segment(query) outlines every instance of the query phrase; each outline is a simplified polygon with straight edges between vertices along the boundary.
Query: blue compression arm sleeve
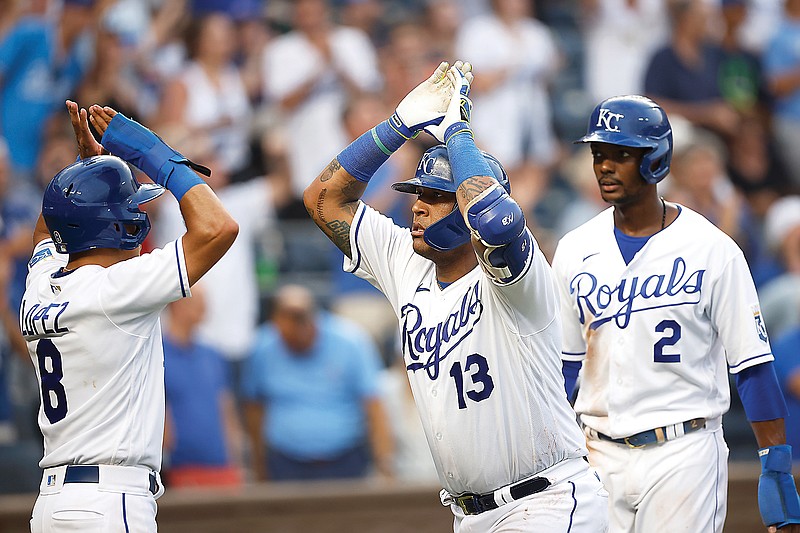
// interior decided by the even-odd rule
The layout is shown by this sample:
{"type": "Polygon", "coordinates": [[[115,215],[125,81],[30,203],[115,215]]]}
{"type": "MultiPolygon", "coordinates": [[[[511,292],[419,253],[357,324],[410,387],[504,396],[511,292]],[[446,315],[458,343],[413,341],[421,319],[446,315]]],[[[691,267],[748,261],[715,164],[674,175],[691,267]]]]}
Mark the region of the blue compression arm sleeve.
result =
{"type": "Polygon", "coordinates": [[[755,422],[785,418],[787,414],[787,407],[772,362],[755,365],[743,370],[736,375],[736,386],[745,410],[746,416],[750,422],[755,422]]]}
{"type": "Polygon", "coordinates": [[[483,155],[474,142],[472,132],[466,122],[456,122],[447,128],[445,135],[447,149],[456,189],[466,180],[475,176],[495,176],[483,155]]]}
{"type": "Polygon", "coordinates": [[[375,127],[364,133],[339,153],[337,160],[350,175],[362,182],[368,182],[381,165],[388,159],[391,154],[399,148],[407,140],[400,133],[389,125],[388,121],[383,121],[375,127]]]}
{"type": "Polygon", "coordinates": [[[562,371],[565,381],[565,387],[567,398],[571,400],[573,396],[575,387],[580,370],[582,366],[582,362],[578,361],[562,361],[562,371]]]}

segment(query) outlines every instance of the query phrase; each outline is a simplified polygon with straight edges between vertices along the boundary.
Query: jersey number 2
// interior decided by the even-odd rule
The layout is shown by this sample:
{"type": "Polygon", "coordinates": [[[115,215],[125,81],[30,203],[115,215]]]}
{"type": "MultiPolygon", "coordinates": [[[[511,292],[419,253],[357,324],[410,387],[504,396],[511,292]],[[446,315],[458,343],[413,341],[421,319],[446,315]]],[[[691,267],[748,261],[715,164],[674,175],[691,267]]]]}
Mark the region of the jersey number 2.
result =
{"type": "Polygon", "coordinates": [[[485,357],[477,353],[473,353],[466,358],[465,365],[465,369],[462,370],[462,365],[458,361],[453,364],[450,370],[450,375],[455,381],[459,409],[466,409],[467,407],[465,396],[473,401],[478,402],[488,398],[493,390],[494,384],[492,379],[488,372],[488,362],[485,357]],[[474,366],[478,368],[470,377],[474,385],[481,384],[480,390],[472,389],[464,392],[464,373],[470,370],[474,366]]]}
{"type": "Polygon", "coordinates": [[[41,387],[43,410],[50,423],[53,424],[63,419],[67,413],[67,401],[65,389],[61,382],[63,375],[61,355],[54,343],[49,339],[42,339],[37,344],[36,351],[41,379],[41,387]],[[48,369],[48,359],[50,364],[48,369]]]}
{"type": "Polygon", "coordinates": [[[676,363],[680,362],[680,353],[674,354],[664,354],[664,348],[673,346],[678,342],[681,337],[681,327],[675,320],[664,320],[655,326],[655,332],[662,333],[669,331],[670,333],[661,338],[654,346],[654,362],[661,363],[676,363]]]}

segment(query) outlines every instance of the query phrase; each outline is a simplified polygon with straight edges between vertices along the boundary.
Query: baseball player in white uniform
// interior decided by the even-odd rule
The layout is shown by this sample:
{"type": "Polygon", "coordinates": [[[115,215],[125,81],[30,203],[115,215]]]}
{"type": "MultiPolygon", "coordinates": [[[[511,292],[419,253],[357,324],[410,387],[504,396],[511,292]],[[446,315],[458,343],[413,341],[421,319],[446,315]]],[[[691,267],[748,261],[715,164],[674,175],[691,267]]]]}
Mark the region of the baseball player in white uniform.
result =
{"type": "Polygon", "coordinates": [[[613,206],[562,238],[552,263],[561,295],[564,334],[563,357],[568,390],[581,372],[575,407],[588,440],[590,460],[598,470],[610,494],[610,532],[722,531],[726,512],[728,450],[719,421],[731,403],[727,371],[736,374],[739,392],[759,445],[762,468],[758,497],[762,518],[770,530],[800,531],[800,503],[791,474],[791,449],[785,444],[784,427],[785,405],[771,364],[773,358],[748,265],[735,242],[696,212],[658,197],[656,184],[668,174],[672,150],[672,133],[666,114],[654,101],[640,96],[613,97],[597,105],[590,119],[587,135],[578,141],[591,144],[594,170],[603,199],[613,206]]]}
{"type": "Polygon", "coordinates": [[[163,492],[159,477],[164,426],[164,367],[159,314],[169,302],[190,296],[190,287],[225,253],[236,237],[238,227],[206,184],[192,171],[190,162],[169,148],[149,130],[109,108],[92,106],[88,113],[72,102],[67,102],[83,159],[63,169],[49,184],[44,195],[42,213],[34,233],[35,248],[29,266],[26,291],[20,308],[20,326],[40,383],[41,399],[38,421],[44,438],[43,477],[31,520],[32,533],[70,531],[127,532],[156,532],[156,500],[163,492]],[[140,256],[141,245],[151,226],[140,205],[164,193],[164,184],[179,200],[188,230],[179,240],[140,256]],[[141,168],[160,185],[140,185],[123,159],[141,168]],[[88,116],[103,135],[102,146],[95,142],[88,129],[88,116]],[[109,151],[124,158],[99,154],[109,151]]]}
{"type": "Polygon", "coordinates": [[[445,62],[432,75],[404,98],[394,115],[350,144],[306,190],[303,198],[311,217],[345,254],[345,268],[370,281],[386,295],[399,318],[403,355],[414,396],[443,489],[440,499],[453,510],[455,532],[537,531],[606,531],[607,496],[598,478],[588,469],[584,440],[565,395],[560,374],[561,330],[557,290],[549,267],[526,223],[520,207],[510,196],[508,178],[497,160],[476,148],[468,124],[470,65],[459,62],[450,70],[445,62]],[[413,178],[393,185],[396,190],[417,195],[412,229],[402,228],[359,200],[373,172],[406,140],[424,129],[445,143],[426,151],[413,178]]]}

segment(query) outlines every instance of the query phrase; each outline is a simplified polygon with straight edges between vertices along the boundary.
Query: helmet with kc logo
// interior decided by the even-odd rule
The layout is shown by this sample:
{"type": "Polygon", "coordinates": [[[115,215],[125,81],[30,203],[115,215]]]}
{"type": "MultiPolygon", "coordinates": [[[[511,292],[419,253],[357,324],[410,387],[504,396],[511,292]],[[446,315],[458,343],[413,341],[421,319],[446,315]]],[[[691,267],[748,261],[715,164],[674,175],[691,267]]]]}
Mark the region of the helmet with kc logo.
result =
{"type": "MultiPolygon", "coordinates": [[[[418,194],[420,188],[427,188],[455,194],[457,188],[452,172],[446,145],[437,145],[427,150],[421,158],[413,178],[391,185],[394,190],[405,193],[418,194]]],[[[466,244],[470,239],[470,233],[466,226],[463,216],[455,204],[453,211],[442,219],[429,226],[425,231],[424,240],[435,249],[442,251],[452,250],[466,244]]],[[[486,152],[482,153],[495,178],[506,191],[510,193],[511,188],[508,176],[497,159],[486,152]]]]}
{"type": "Polygon", "coordinates": [[[648,149],[644,153],[640,166],[640,172],[644,180],[654,185],[666,177],[669,172],[673,149],[672,129],[666,114],[658,104],[647,97],[636,95],[615,96],[605,100],[595,107],[590,117],[586,135],[574,142],[579,143],[588,143],[595,142],[648,149]]]}

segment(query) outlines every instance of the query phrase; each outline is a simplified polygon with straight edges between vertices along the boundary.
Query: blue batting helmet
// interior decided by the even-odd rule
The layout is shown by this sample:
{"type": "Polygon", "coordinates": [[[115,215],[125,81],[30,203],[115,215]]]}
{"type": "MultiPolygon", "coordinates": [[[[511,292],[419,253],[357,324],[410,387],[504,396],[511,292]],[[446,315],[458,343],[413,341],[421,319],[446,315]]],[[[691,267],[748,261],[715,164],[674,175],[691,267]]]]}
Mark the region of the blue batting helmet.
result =
{"type": "Polygon", "coordinates": [[[44,193],[42,215],[59,253],[75,253],[95,248],[134,249],[143,242],[150,229],[150,223],[146,213],[140,210],[139,206],[161,195],[165,189],[158,185],[138,183],[126,163],[118,157],[102,155],[81,160],[64,168],[49,183],[44,193]]]}
{"type": "Polygon", "coordinates": [[[640,173],[645,181],[652,184],[657,183],[666,177],[669,171],[673,148],[672,130],[666,114],[660,106],[652,100],[643,96],[633,95],[611,97],[597,105],[591,114],[586,135],[574,142],[579,143],[596,142],[647,149],[640,164],[640,173]]]}
{"type": "MultiPolygon", "coordinates": [[[[421,158],[413,178],[392,185],[393,189],[402,192],[416,194],[419,187],[427,188],[451,193],[455,193],[457,187],[453,178],[447,149],[445,145],[437,145],[427,150],[421,158]]],[[[470,239],[470,233],[461,213],[456,205],[450,214],[426,228],[423,239],[433,248],[442,251],[452,250],[466,244],[470,239]]],[[[499,183],[510,193],[510,183],[508,177],[498,160],[493,156],[485,152],[481,152],[499,183]]]]}

